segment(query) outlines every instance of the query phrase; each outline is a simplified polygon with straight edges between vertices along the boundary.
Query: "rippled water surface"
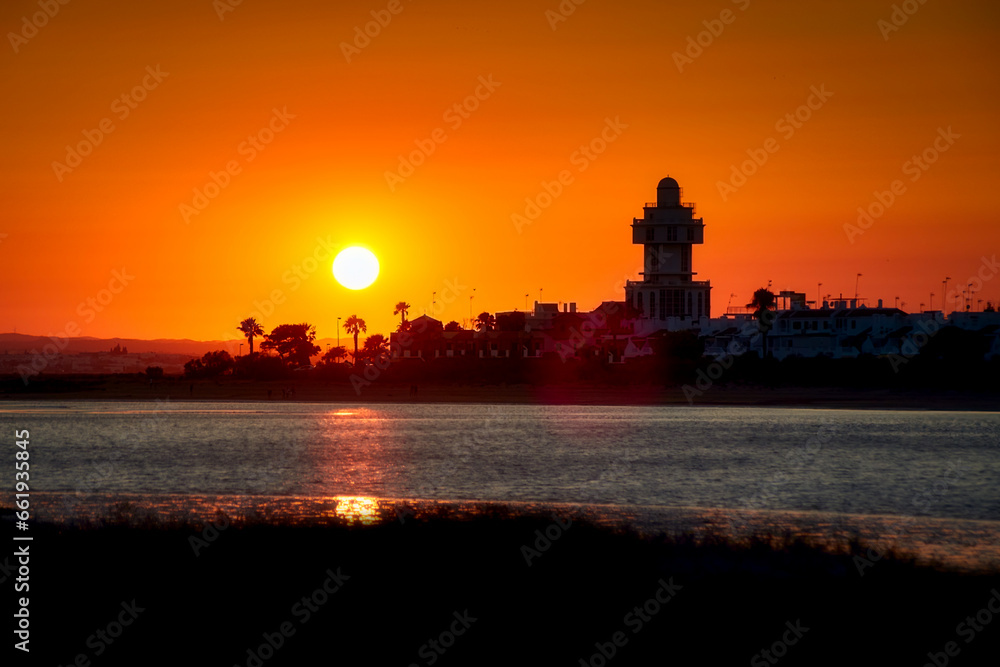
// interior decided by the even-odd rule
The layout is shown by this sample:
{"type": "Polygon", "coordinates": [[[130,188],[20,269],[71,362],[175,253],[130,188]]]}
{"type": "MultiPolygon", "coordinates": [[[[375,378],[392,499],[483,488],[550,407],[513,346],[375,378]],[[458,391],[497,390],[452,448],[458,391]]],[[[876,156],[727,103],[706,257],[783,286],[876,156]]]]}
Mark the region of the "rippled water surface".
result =
{"type": "Polygon", "coordinates": [[[442,404],[365,406],[289,403],[184,403],[75,402],[60,404],[17,402],[0,405],[5,431],[30,430],[33,491],[76,498],[77,502],[123,494],[308,499],[353,497],[607,506],[636,515],[679,511],[747,516],[782,512],[805,516],[921,517],[925,526],[942,519],[985,522],[988,533],[1000,517],[1000,413],[707,407],[635,407],[442,404]]]}

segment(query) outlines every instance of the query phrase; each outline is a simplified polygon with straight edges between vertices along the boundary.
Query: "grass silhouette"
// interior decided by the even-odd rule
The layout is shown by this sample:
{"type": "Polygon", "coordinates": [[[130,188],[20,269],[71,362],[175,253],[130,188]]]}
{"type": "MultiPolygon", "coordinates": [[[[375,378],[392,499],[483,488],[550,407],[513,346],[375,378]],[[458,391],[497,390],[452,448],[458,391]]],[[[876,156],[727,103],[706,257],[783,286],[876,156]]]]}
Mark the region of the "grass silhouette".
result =
{"type": "Polygon", "coordinates": [[[996,650],[1000,628],[987,628],[968,646],[954,634],[957,622],[981,609],[1000,582],[997,573],[963,574],[920,565],[899,554],[887,554],[860,576],[854,560],[865,545],[835,549],[791,535],[759,535],[739,542],[720,535],[649,535],[574,519],[567,525],[550,514],[520,512],[496,505],[463,517],[446,508],[417,517],[386,515],[381,523],[349,523],[333,517],[290,526],[258,513],[201,520],[186,517],[162,519],[131,503],[113,505],[104,517],[65,525],[38,523],[32,527],[32,621],[38,656],[66,666],[83,654],[95,664],[207,664],[255,666],[280,664],[465,665],[640,665],[681,663],[746,664],[797,623],[808,630],[787,652],[781,664],[922,664],[947,641],[960,641],[965,665],[996,650]],[[127,628],[113,627],[124,603],[133,602],[144,610],[127,628]],[[651,602],[666,583],[677,588],[667,603],[651,602]],[[121,630],[108,644],[95,632],[121,630]],[[462,615],[476,619],[467,627],[453,626],[462,615]]]}

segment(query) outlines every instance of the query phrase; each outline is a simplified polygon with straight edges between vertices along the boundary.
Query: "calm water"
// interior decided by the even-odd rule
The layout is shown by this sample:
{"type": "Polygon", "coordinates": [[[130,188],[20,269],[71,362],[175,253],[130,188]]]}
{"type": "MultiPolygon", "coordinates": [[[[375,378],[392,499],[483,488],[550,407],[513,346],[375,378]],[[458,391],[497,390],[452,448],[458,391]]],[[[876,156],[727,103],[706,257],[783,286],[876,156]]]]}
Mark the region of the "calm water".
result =
{"type": "Polygon", "coordinates": [[[0,404],[0,420],[12,441],[14,428],[30,430],[32,488],[42,512],[82,513],[106,506],[109,498],[134,497],[165,507],[195,506],[208,497],[217,505],[263,502],[298,511],[320,511],[323,506],[378,503],[382,499],[420,499],[426,501],[491,501],[546,506],[579,506],[648,526],[776,524],[814,533],[889,531],[918,542],[924,550],[956,540],[987,553],[1000,545],[1000,413],[733,408],[482,405],[346,405],[287,403],[186,403],[73,402],[61,404],[17,402],[0,404]]]}

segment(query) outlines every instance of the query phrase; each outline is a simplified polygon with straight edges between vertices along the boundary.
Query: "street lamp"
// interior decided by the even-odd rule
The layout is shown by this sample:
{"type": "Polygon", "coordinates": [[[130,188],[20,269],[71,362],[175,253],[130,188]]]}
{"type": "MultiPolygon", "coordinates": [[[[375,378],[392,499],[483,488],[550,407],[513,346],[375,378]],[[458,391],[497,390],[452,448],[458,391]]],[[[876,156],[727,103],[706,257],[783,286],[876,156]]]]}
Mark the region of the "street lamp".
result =
{"type": "Polygon", "coordinates": [[[339,316],[337,319],[337,328],[336,326],[337,332],[337,346],[340,347],[339,341],[340,323],[341,319],[339,316]]]}

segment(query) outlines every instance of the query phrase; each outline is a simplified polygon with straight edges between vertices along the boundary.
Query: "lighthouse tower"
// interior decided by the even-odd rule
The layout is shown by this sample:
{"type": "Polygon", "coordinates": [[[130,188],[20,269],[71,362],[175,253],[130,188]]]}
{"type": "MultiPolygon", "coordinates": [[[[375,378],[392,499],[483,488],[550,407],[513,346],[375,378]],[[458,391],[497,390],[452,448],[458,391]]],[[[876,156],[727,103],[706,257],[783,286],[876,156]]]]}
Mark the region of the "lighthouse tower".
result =
{"type": "Polygon", "coordinates": [[[682,191],[676,180],[668,177],[658,182],[656,202],[645,204],[643,218],[634,218],[632,225],[632,242],[643,245],[644,265],[641,281],[627,281],[625,289],[625,302],[634,306],[638,315],[635,330],[637,334],[648,334],[662,329],[675,330],[698,327],[701,318],[710,316],[710,281],[696,281],[692,265],[692,246],[704,243],[704,224],[702,219],[694,217],[694,204],[681,202],[682,191]]]}

